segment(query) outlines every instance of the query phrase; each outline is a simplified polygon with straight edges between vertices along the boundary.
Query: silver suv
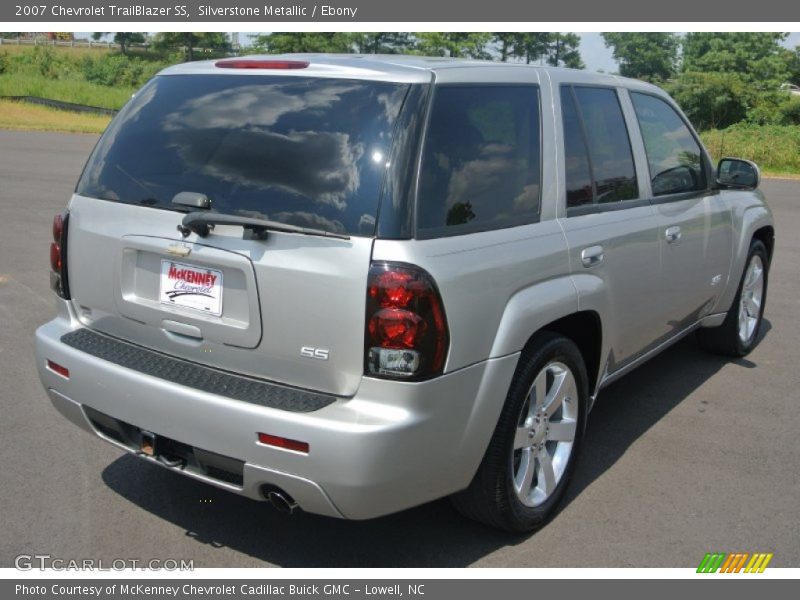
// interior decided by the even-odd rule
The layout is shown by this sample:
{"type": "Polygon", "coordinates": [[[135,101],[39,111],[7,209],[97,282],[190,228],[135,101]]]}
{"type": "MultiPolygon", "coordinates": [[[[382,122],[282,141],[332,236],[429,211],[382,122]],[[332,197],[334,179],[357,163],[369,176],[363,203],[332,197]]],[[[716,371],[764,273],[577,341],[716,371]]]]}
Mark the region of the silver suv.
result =
{"type": "Polygon", "coordinates": [[[755,164],[724,158],[716,170],[687,120],[665,92],[647,83],[580,71],[417,57],[295,55],[239,58],[171,66],[145,85],[121,111],[96,145],[65,212],[54,219],[51,284],[58,297],[58,317],[37,330],[37,358],[41,379],[55,407],[70,421],[124,450],[193,478],[282,508],[350,519],[369,519],[449,495],[462,513],[495,527],[532,531],[553,515],[573,470],[590,408],[602,388],[691,331],[709,349],[738,357],[750,352],[759,337],[774,239],[772,216],[761,195],[755,164]]]}

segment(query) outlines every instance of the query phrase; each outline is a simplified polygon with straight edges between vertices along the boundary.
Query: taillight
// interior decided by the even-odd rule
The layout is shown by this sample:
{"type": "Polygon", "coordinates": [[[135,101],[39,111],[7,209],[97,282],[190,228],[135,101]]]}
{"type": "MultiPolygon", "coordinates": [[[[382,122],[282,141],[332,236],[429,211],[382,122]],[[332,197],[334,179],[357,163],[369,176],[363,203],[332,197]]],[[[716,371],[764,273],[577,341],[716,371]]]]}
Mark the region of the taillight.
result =
{"type": "Polygon", "coordinates": [[[365,373],[371,376],[417,380],[429,378],[442,373],[447,355],[449,340],[447,324],[441,296],[431,276],[421,268],[410,265],[380,262],[372,264],[368,275],[365,344],[365,373]]]}
{"type": "Polygon", "coordinates": [[[247,69],[275,69],[286,70],[303,69],[308,67],[310,63],[308,61],[292,60],[276,60],[268,59],[264,60],[254,59],[227,59],[215,62],[215,67],[220,68],[247,69]]]}
{"type": "Polygon", "coordinates": [[[52,231],[53,240],[60,243],[64,232],[65,217],[65,213],[60,213],[55,216],[53,220],[52,231]]]}
{"type": "Polygon", "coordinates": [[[68,220],[69,215],[66,211],[55,216],[53,220],[52,231],[53,240],[50,246],[50,265],[51,271],[50,278],[51,288],[61,297],[65,299],[69,299],[66,268],[66,252],[67,242],[68,220]]]}
{"type": "Polygon", "coordinates": [[[61,248],[59,243],[52,242],[50,246],[50,262],[51,270],[56,273],[60,274],[62,265],[61,252],[61,248]]]}

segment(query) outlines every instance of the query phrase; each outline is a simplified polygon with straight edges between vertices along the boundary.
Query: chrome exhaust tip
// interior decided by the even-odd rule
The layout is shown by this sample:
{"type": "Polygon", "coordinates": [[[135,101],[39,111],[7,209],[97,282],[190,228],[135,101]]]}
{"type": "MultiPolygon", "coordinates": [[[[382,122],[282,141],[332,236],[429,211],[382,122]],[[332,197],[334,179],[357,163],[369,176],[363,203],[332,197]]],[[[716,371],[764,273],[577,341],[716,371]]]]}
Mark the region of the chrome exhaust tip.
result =
{"type": "Polygon", "coordinates": [[[271,489],[264,492],[266,499],[280,512],[291,515],[298,507],[298,505],[290,495],[279,489],[271,489]]]}

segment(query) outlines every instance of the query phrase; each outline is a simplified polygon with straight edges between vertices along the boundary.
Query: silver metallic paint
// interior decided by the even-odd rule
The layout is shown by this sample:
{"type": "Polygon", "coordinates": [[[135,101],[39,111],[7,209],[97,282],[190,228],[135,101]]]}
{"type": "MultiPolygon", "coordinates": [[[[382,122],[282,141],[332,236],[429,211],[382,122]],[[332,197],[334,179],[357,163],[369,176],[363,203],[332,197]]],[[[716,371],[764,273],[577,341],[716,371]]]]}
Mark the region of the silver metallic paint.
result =
{"type": "MultiPolygon", "coordinates": [[[[123,316],[126,298],[115,292],[123,235],[150,236],[145,244],[154,249],[182,240],[176,229],[180,214],[74,196],[70,206],[69,270],[76,300],[57,300],[58,316],[36,332],[37,368],[54,406],[79,427],[92,431],[80,407],[84,404],[138,426],[217,453],[245,460],[244,487],[232,491],[262,500],[259,488],[263,483],[283,487],[307,511],[357,520],[387,514],[466,488],[478,467],[496,425],[520,352],[535,331],[577,311],[594,311],[602,327],[599,375],[592,399],[601,388],[699,326],[718,326],[732,304],[755,230],[774,223],[760,191],[727,190],[673,203],[631,202],[631,208],[568,217],[564,201],[564,153],[558,87],[561,82],[616,87],[630,133],[641,198],[650,198],[646,156],[627,90],[641,90],[672,101],[656,86],[599,73],[419,57],[326,57],[309,54],[310,69],[279,74],[427,83],[538,83],[541,86],[543,146],[540,223],[435,240],[350,239],[349,241],[271,233],[268,242],[241,239],[241,229],[218,227],[209,239],[186,241],[193,246],[190,261],[207,255],[212,263],[229,259],[242,272],[239,320],[249,325],[225,331],[222,323],[217,338],[200,340],[160,327],[155,313],[123,316]],[[416,384],[363,377],[365,282],[370,259],[412,263],[428,270],[440,287],[452,338],[444,376],[416,384]],[[334,404],[309,414],[268,409],[178,386],[94,358],[59,343],[61,334],[85,325],[200,363],[339,395],[334,404]],[[256,443],[256,431],[307,441],[312,449],[307,457],[256,443]],[[330,361],[304,361],[298,350],[303,345],[330,348],[330,361]],[[584,248],[602,246],[603,262],[584,267],[581,257],[584,248]],[[68,381],[45,368],[47,358],[71,369],[68,381]],[[681,241],[669,246],[666,229],[681,227],[681,241]],[[259,318],[263,330],[254,349],[249,334],[259,318]],[[257,295],[247,267],[259,282],[257,295]]],[[[167,69],[166,74],[219,73],[212,61],[186,64],[167,69]]],[[[158,316],[199,329],[206,338],[213,338],[207,320],[166,314],[158,316]]],[[[225,489],[236,487],[206,478],[207,481],[225,489]]],[[[150,267],[143,264],[142,286],[150,267]]]]}

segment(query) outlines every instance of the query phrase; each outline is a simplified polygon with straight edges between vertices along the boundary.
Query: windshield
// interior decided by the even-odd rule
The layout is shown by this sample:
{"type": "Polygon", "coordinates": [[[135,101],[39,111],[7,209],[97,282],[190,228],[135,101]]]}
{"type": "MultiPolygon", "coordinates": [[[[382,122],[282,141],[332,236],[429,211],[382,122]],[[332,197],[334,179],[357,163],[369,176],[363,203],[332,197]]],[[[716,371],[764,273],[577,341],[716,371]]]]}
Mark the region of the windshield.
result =
{"type": "Polygon", "coordinates": [[[395,83],[283,76],[225,75],[157,76],[136,94],[110,125],[92,154],[76,189],[78,194],[102,199],[172,209],[188,210],[171,202],[180,191],[203,194],[211,200],[211,211],[260,218],[343,234],[373,235],[381,185],[391,147],[392,129],[409,86],[395,83]]]}

